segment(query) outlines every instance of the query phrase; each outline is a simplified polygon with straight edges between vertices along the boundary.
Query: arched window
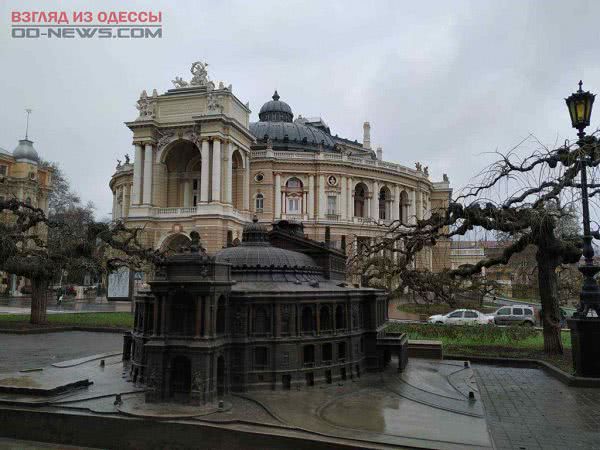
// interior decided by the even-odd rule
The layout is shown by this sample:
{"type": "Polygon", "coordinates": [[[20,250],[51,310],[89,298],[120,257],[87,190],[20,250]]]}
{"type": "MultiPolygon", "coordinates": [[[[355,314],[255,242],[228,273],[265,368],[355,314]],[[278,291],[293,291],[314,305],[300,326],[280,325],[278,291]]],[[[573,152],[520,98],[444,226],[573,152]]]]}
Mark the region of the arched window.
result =
{"type": "Polygon", "coordinates": [[[270,327],[269,317],[266,308],[262,306],[258,306],[255,312],[255,318],[254,329],[255,333],[262,334],[268,334],[270,327]]]}
{"type": "Polygon", "coordinates": [[[314,330],[314,326],[313,313],[312,308],[309,306],[305,306],[302,310],[302,331],[305,332],[311,332],[314,330]]]}
{"type": "Polygon", "coordinates": [[[379,196],[379,219],[385,220],[390,219],[389,209],[389,205],[391,198],[391,191],[385,186],[380,189],[379,196]]]}
{"type": "Polygon", "coordinates": [[[401,224],[408,224],[409,206],[409,204],[408,195],[406,191],[402,191],[400,194],[399,215],[399,220],[401,224]]]}
{"type": "Polygon", "coordinates": [[[244,194],[243,190],[245,173],[243,158],[239,150],[235,150],[232,155],[232,171],[231,188],[232,204],[234,209],[240,210],[243,208],[244,198],[244,194]]]}
{"type": "Polygon", "coordinates": [[[291,177],[286,183],[286,187],[289,188],[302,188],[303,186],[303,184],[301,180],[295,177],[291,177]]]}
{"type": "Polygon", "coordinates": [[[343,305],[337,305],[336,310],[336,328],[338,329],[342,329],[346,328],[345,314],[343,305]]]}
{"type": "Polygon", "coordinates": [[[301,180],[295,177],[291,177],[286,183],[286,191],[285,214],[301,214],[303,209],[302,204],[303,194],[302,190],[303,184],[301,180]]]}
{"type": "Polygon", "coordinates": [[[255,201],[255,211],[258,212],[262,212],[264,207],[264,197],[262,193],[258,193],[256,196],[255,201]]]}
{"type": "Polygon", "coordinates": [[[331,322],[331,317],[329,307],[324,305],[325,306],[321,306],[320,311],[320,330],[323,331],[327,331],[332,329],[331,322]]]}
{"type": "Polygon", "coordinates": [[[355,187],[354,196],[354,216],[359,217],[367,217],[366,203],[366,199],[368,191],[366,185],[360,183],[355,187]]]}

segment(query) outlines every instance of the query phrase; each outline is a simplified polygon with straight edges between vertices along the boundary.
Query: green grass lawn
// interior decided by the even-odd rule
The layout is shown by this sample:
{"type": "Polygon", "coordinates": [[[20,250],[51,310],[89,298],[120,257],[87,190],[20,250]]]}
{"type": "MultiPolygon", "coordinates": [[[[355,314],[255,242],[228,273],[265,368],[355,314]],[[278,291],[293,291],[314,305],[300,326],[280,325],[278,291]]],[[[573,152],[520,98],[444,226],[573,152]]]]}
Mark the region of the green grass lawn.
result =
{"type": "Polygon", "coordinates": [[[456,326],[425,324],[411,324],[393,323],[388,326],[388,330],[407,333],[409,339],[422,340],[437,340],[442,341],[444,348],[444,353],[457,355],[540,359],[552,363],[568,373],[572,373],[571,346],[570,334],[567,330],[561,333],[562,340],[565,351],[564,355],[557,357],[550,357],[543,352],[543,336],[541,331],[526,327],[466,326],[456,326]]]}
{"type": "Polygon", "coordinates": [[[47,324],[44,325],[34,326],[29,323],[29,315],[13,314],[4,314],[0,315],[0,328],[42,328],[46,326],[78,326],[101,327],[132,328],[133,324],[133,314],[126,312],[95,312],[91,313],[83,313],[47,314],[47,324]]]}

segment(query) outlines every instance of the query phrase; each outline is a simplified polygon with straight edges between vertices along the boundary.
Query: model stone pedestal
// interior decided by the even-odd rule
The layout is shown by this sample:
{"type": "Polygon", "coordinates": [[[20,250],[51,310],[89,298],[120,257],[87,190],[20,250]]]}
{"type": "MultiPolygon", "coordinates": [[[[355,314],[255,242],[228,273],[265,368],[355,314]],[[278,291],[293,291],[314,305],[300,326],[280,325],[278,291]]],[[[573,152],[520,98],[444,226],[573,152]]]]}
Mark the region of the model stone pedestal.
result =
{"type": "Polygon", "coordinates": [[[571,337],[574,368],[577,376],[584,377],[600,378],[600,318],[592,318],[578,319],[568,319],[568,325],[571,331],[571,337]]]}

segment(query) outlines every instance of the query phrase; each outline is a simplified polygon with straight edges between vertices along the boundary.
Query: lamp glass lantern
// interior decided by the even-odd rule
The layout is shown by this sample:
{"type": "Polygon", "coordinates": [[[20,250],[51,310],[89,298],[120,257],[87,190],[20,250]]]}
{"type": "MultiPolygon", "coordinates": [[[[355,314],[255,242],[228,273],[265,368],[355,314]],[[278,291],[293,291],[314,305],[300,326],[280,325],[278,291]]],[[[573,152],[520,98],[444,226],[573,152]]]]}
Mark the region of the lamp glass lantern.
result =
{"type": "Polygon", "coordinates": [[[595,94],[589,92],[584,92],[582,89],[582,83],[580,80],[579,85],[579,90],[575,93],[574,93],[565,100],[568,107],[569,112],[573,128],[578,129],[581,133],[590,123],[592,109],[595,98],[595,94]]]}

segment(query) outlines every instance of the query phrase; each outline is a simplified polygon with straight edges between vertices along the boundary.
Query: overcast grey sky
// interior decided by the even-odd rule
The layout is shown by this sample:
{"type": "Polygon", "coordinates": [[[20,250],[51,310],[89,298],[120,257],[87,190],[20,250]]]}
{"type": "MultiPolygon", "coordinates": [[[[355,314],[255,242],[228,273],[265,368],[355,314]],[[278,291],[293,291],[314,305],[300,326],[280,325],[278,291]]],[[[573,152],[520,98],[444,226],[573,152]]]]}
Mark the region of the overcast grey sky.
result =
{"type": "MultiPolygon", "coordinates": [[[[295,115],[322,116],[334,134],[361,141],[363,121],[371,121],[373,144],[383,146],[385,159],[413,167],[415,160],[428,165],[435,180],[447,172],[455,189],[464,185],[492,157],[485,153],[509,148],[531,132],[548,145],[573,135],[564,101],[582,77],[585,87],[600,94],[600,2],[596,1],[334,1],[137,1],[107,2],[2,0],[0,47],[1,77],[0,146],[12,150],[24,133],[26,107],[34,108],[30,134],[41,157],[59,163],[83,199],[95,202],[99,217],[109,214],[112,200],[108,184],[117,160],[132,152],[131,133],[122,122],[136,118],[135,103],[142,89],[166,92],[176,74],[188,78],[191,61],[207,60],[211,79],[233,84],[233,92],[253,109],[252,120],[257,120],[257,112],[277,87],[282,99],[289,103],[295,115]],[[163,14],[163,39],[103,40],[14,39],[10,37],[10,11],[15,10],[108,10],[113,7],[122,10],[160,10],[163,14]]],[[[596,111],[593,126],[600,124],[600,112],[596,111]]]]}

